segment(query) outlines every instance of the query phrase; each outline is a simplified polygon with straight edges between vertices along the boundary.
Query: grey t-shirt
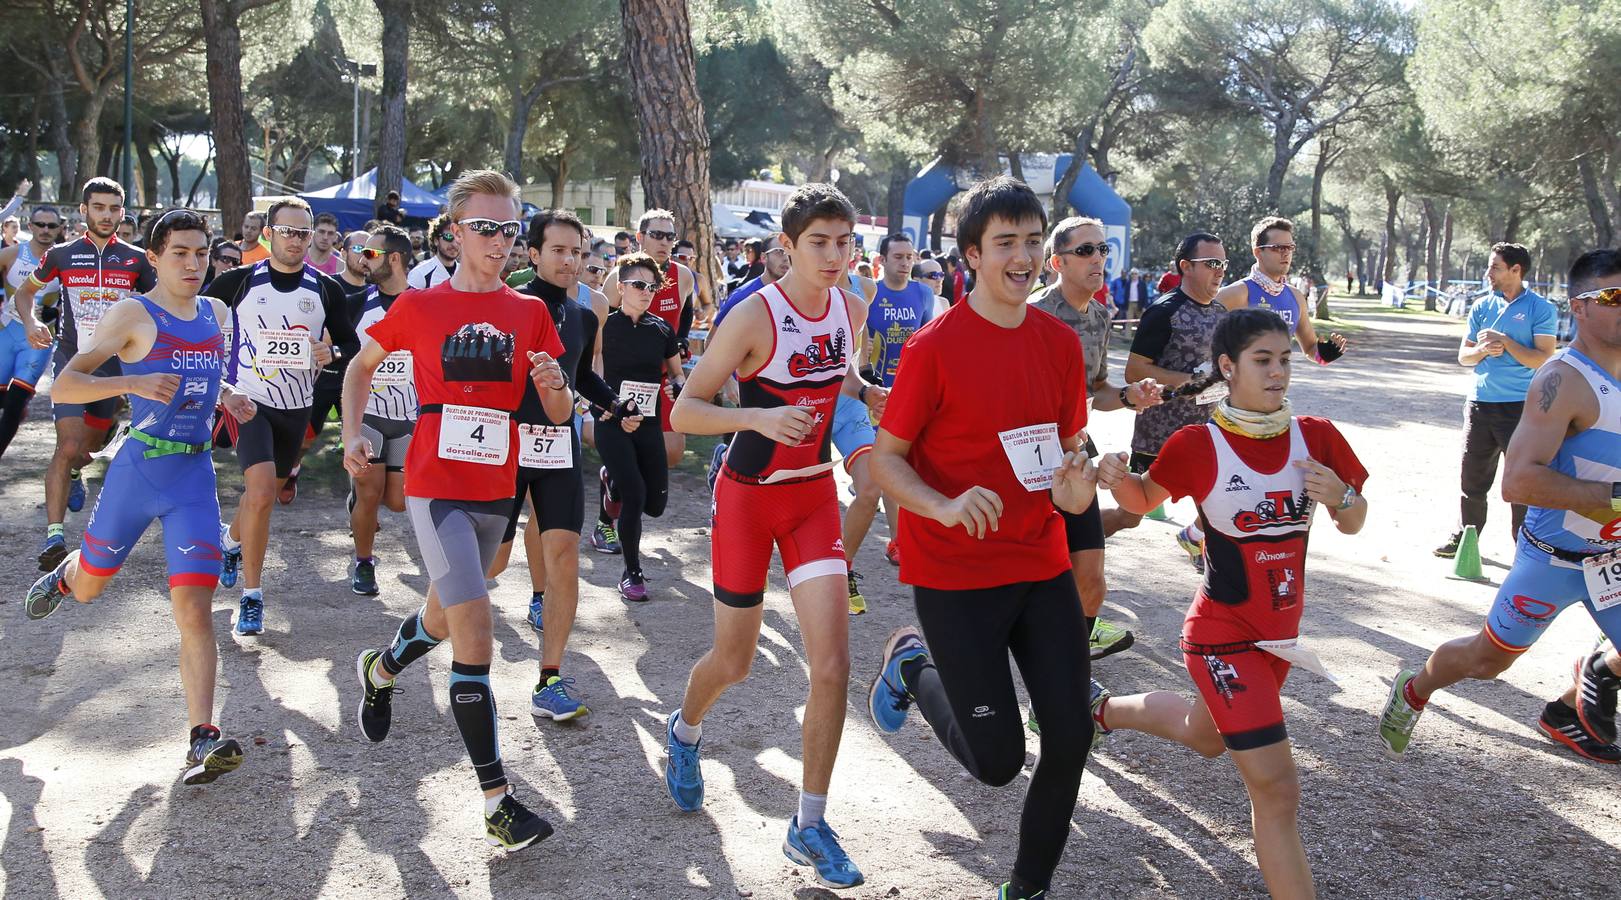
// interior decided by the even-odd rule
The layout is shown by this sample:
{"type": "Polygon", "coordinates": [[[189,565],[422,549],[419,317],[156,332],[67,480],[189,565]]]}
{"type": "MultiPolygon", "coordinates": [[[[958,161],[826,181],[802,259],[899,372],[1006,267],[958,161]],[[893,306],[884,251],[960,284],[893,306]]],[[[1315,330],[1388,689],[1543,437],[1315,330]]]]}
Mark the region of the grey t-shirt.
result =
{"type": "Polygon", "coordinates": [[[1107,308],[1094,299],[1088,301],[1085,311],[1078,311],[1065,300],[1058,286],[1054,285],[1043,289],[1032,296],[1029,302],[1036,307],[1055,316],[1075,331],[1081,342],[1088,388],[1107,377],[1107,355],[1111,317],[1107,308]]]}
{"type": "MultiPolygon", "coordinates": [[[[1210,346],[1215,327],[1228,310],[1217,302],[1201,304],[1178,288],[1157,300],[1143,311],[1131,349],[1132,353],[1146,357],[1160,368],[1192,374],[1210,363],[1210,346]]],[[[1131,446],[1133,452],[1156,456],[1167,439],[1181,427],[1208,421],[1211,405],[1199,405],[1191,396],[1166,400],[1163,404],[1145,410],[1137,416],[1131,446]]]]}

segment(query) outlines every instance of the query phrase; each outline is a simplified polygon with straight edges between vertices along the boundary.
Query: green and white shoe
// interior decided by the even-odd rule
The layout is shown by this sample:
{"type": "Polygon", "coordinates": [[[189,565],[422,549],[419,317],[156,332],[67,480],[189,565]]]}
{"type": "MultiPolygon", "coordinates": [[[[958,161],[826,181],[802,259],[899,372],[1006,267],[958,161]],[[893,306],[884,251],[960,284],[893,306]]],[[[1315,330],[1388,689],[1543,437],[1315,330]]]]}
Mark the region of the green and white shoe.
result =
{"type": "Polygon", "coordinates": [[[1416,675],[1415,671],[1403,668],[1393,681],[1388,699],[1380,718],[1379,727],[1379,736],[1390,758],[1398,758],[1407,749],[1415,726],[1422,713],[1422,709],[1415,709],[1407,701],[1404,692],[1406,686],[1416,675]]]}
{"type": "Polygon", "coordinates": [[[1111,624],[1099,618],[1095,621],[1089,642],[1089,651],[1090,659],[1095,660],[1126,650],[1134,644],[1134,635],[1130,630],[1111,624]]]}

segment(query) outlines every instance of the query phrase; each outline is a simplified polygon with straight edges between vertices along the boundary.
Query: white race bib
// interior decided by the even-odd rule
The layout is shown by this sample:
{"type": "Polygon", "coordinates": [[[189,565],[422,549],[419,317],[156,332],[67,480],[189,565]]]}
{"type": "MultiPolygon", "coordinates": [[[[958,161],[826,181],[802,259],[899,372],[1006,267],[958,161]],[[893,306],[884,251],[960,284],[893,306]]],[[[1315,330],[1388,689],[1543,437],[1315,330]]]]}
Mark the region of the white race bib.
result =
{"type": "Polygon", "coordinates": [[[648,416],[657,415],[657,399],[660,392],[660,385],[656,383],[632,381],[627,380],[622,382],[619,393],[622,400],[635,402],[642,415],[648,416]]]}
{"type": "Polygon", "coordinates": [[[445,404],[442,408],[439,426],[438,456],[443,459],[490,465],[502,465],[506,462],[509,448],[509,413],[502,410],[445,404]]]}
{"type": "Polygon", "coordinates": [[[1319,675],[1336,684],[1338,680],[1332,673],[1328,671],[1316,653],[1309,649],[1298,645],[1298,637],[1293,639],[1270,641],[1254,641],[1256,647],[1288,662],[1319,675]]]}
{"type": "Polygon", "coordinates": [[[1000,432],[998,435],[1014,473],[1026,490],[1032,492],[1049,489],[1052,483],[1053,471],[1060,465],[1063,455],[1056,424],[1046,423],[1000,432]]]}
{"type": "Polygon", "coordinates": [[[374,386],[403,386],[411,384],[413,379],[413,356],[409,350],[391,352],[375,370],[372,382],[374,386]]]}
{"type": "Polygon", "coordinates": [[[254,356],[255,367],[265,369],[290,370],[308,370],[313,368],[310,334],[306,331],[294,329],[259,329],[259,343],[254,356]]]}
{"type": "Polygon", "coordinates": [[[1604,611],[1621,603],[1621,549],[1583,560],[1582,569],[1588,595],[1595,611],[1604,611]]]}
{"type": "Polygon", "coordinates": [[[572,444],[572,429],[564,426],[552,426],[520,423],[518,427],[519,439],[519,465],[527,468],[544,469],[567,469],[573,467],[572,444]]]}

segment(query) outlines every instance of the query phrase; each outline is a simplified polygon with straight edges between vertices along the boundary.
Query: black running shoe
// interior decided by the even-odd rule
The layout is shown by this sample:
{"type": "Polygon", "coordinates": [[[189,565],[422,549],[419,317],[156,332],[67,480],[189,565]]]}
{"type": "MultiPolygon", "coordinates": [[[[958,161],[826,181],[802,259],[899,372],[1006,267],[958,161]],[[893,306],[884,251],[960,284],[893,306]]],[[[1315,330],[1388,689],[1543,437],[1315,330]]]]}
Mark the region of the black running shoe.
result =
{"type": "Polygon", "coordinates": [[[1455,557],[1459,548],[1464,531],[1460,530],[1451,534],[1445,543],[1433,550],[1433,554],[1438,557],[1443,558],[1450,559],[1455,557]]]}
{"type": "Polygon", "coordinates": [[[32,620],[38,620],[47,617],[57,609],[66,595],[66,588],[59,570],[54,568],[38,579],[30,588],[25,598],[25,615],[32,620]]]}
{"type": "Polygon", "coordinates": [[[1621,677],[1611,672],[1604,661],[1605,653],[1601,649],[1589,656],[1578,658],[1575,664],[1576,700],[1576,713],[1585,730],[1605,743],[1615,744],[1617,740],[1616,714],[1618,690],[1621,690],[1621,677]]]}
{"type": "Polygon", "coordinates": [[[186,765],[182,780],[186,785],[199,785],[211,783],[221,776],[238,768],[243,758],[241,747],[235,739],[222,739],[219,730],[210,726],[193,729],[196,736],[186,757],[186,765]]]}
{"type": "Polygon", "coordinates": [[[491,845],[503,847],[509,852],[518,850],[550,836],[554,830],[548,821],[534,814],[516,800],[510,791],[502,799],[496,811],[486,816],[486,839],[491,845]]]}
{"type": "Polygon", "coordinates": [[[1598,762],[1612,764],[1621,763],[1621,748],[1612,743],[1601,741],[1586,730],[1574,710],[1560,701],[1556,700],[1546,704],[1538,723],[1539,729],[1551,739],[1565,746],[1581,757],[1598,762]]]}
{"type": "Polygon", "coordinates": [[[375,563],[368,561],[355,560],[351,564],[351,574],[350,585],[353,593],[364,596],[376,596],[380,592],[375,576],[375,563]]]}
{"type": "Polygon", "coordinates": [[[363,734],[372,742],[381,742],[386,738],[390,730],[392,715],[392,697],[395,687],[392,681],[381,687],[374,686],[368,674],[382,653],[377,650],[365,650],[357,657],[357,674],[361,684],[363,694],[357,710],[357,722],[363,734]]]}

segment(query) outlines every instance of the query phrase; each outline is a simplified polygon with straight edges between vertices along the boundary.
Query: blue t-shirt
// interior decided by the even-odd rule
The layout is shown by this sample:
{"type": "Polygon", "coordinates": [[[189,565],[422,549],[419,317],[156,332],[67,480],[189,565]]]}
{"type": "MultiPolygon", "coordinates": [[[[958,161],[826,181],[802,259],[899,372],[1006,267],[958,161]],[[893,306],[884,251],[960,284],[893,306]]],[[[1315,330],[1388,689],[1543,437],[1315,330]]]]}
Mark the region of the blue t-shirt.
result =
{"type": "Polygon", "coordinates": [[[919,282],[911,281],[902,290],[893,290],[880,281],[867,313],[867,327],[869,347],[868,361],[884,387],[893,387],[902,349],[908,339],[932,317],[935,297],[931,289],[919,282]]]}
{"type": "MultiPolygon", "coordinates": [[[[1478,342],[1478,335],[1482,330],[1496,329],[1518,343],[1528,347],[1534,346],[1534,337],[1542,335],[1553,336],[1557,334],[1558,309],[1547,299],[1527,288],[1513,302],[1508,302],[1499,291],[1477,300],[1469,313],[1467,338],[1478,342]]],[[[1535,373],[1506,352],[1496,357],[1487,357],[1475,365],[1475,382],[1469,398],[1479,402],[1524,402],[1535,373]]]]}
{"type": "Polygon", "coordinates": [[[748,281],[727,297],[718,309],[715,315],[711,326],[711,330],[718,327],[727,314],[737,305],[749,296],[759,291],[764,285],[763,276],[748,281]]]}

